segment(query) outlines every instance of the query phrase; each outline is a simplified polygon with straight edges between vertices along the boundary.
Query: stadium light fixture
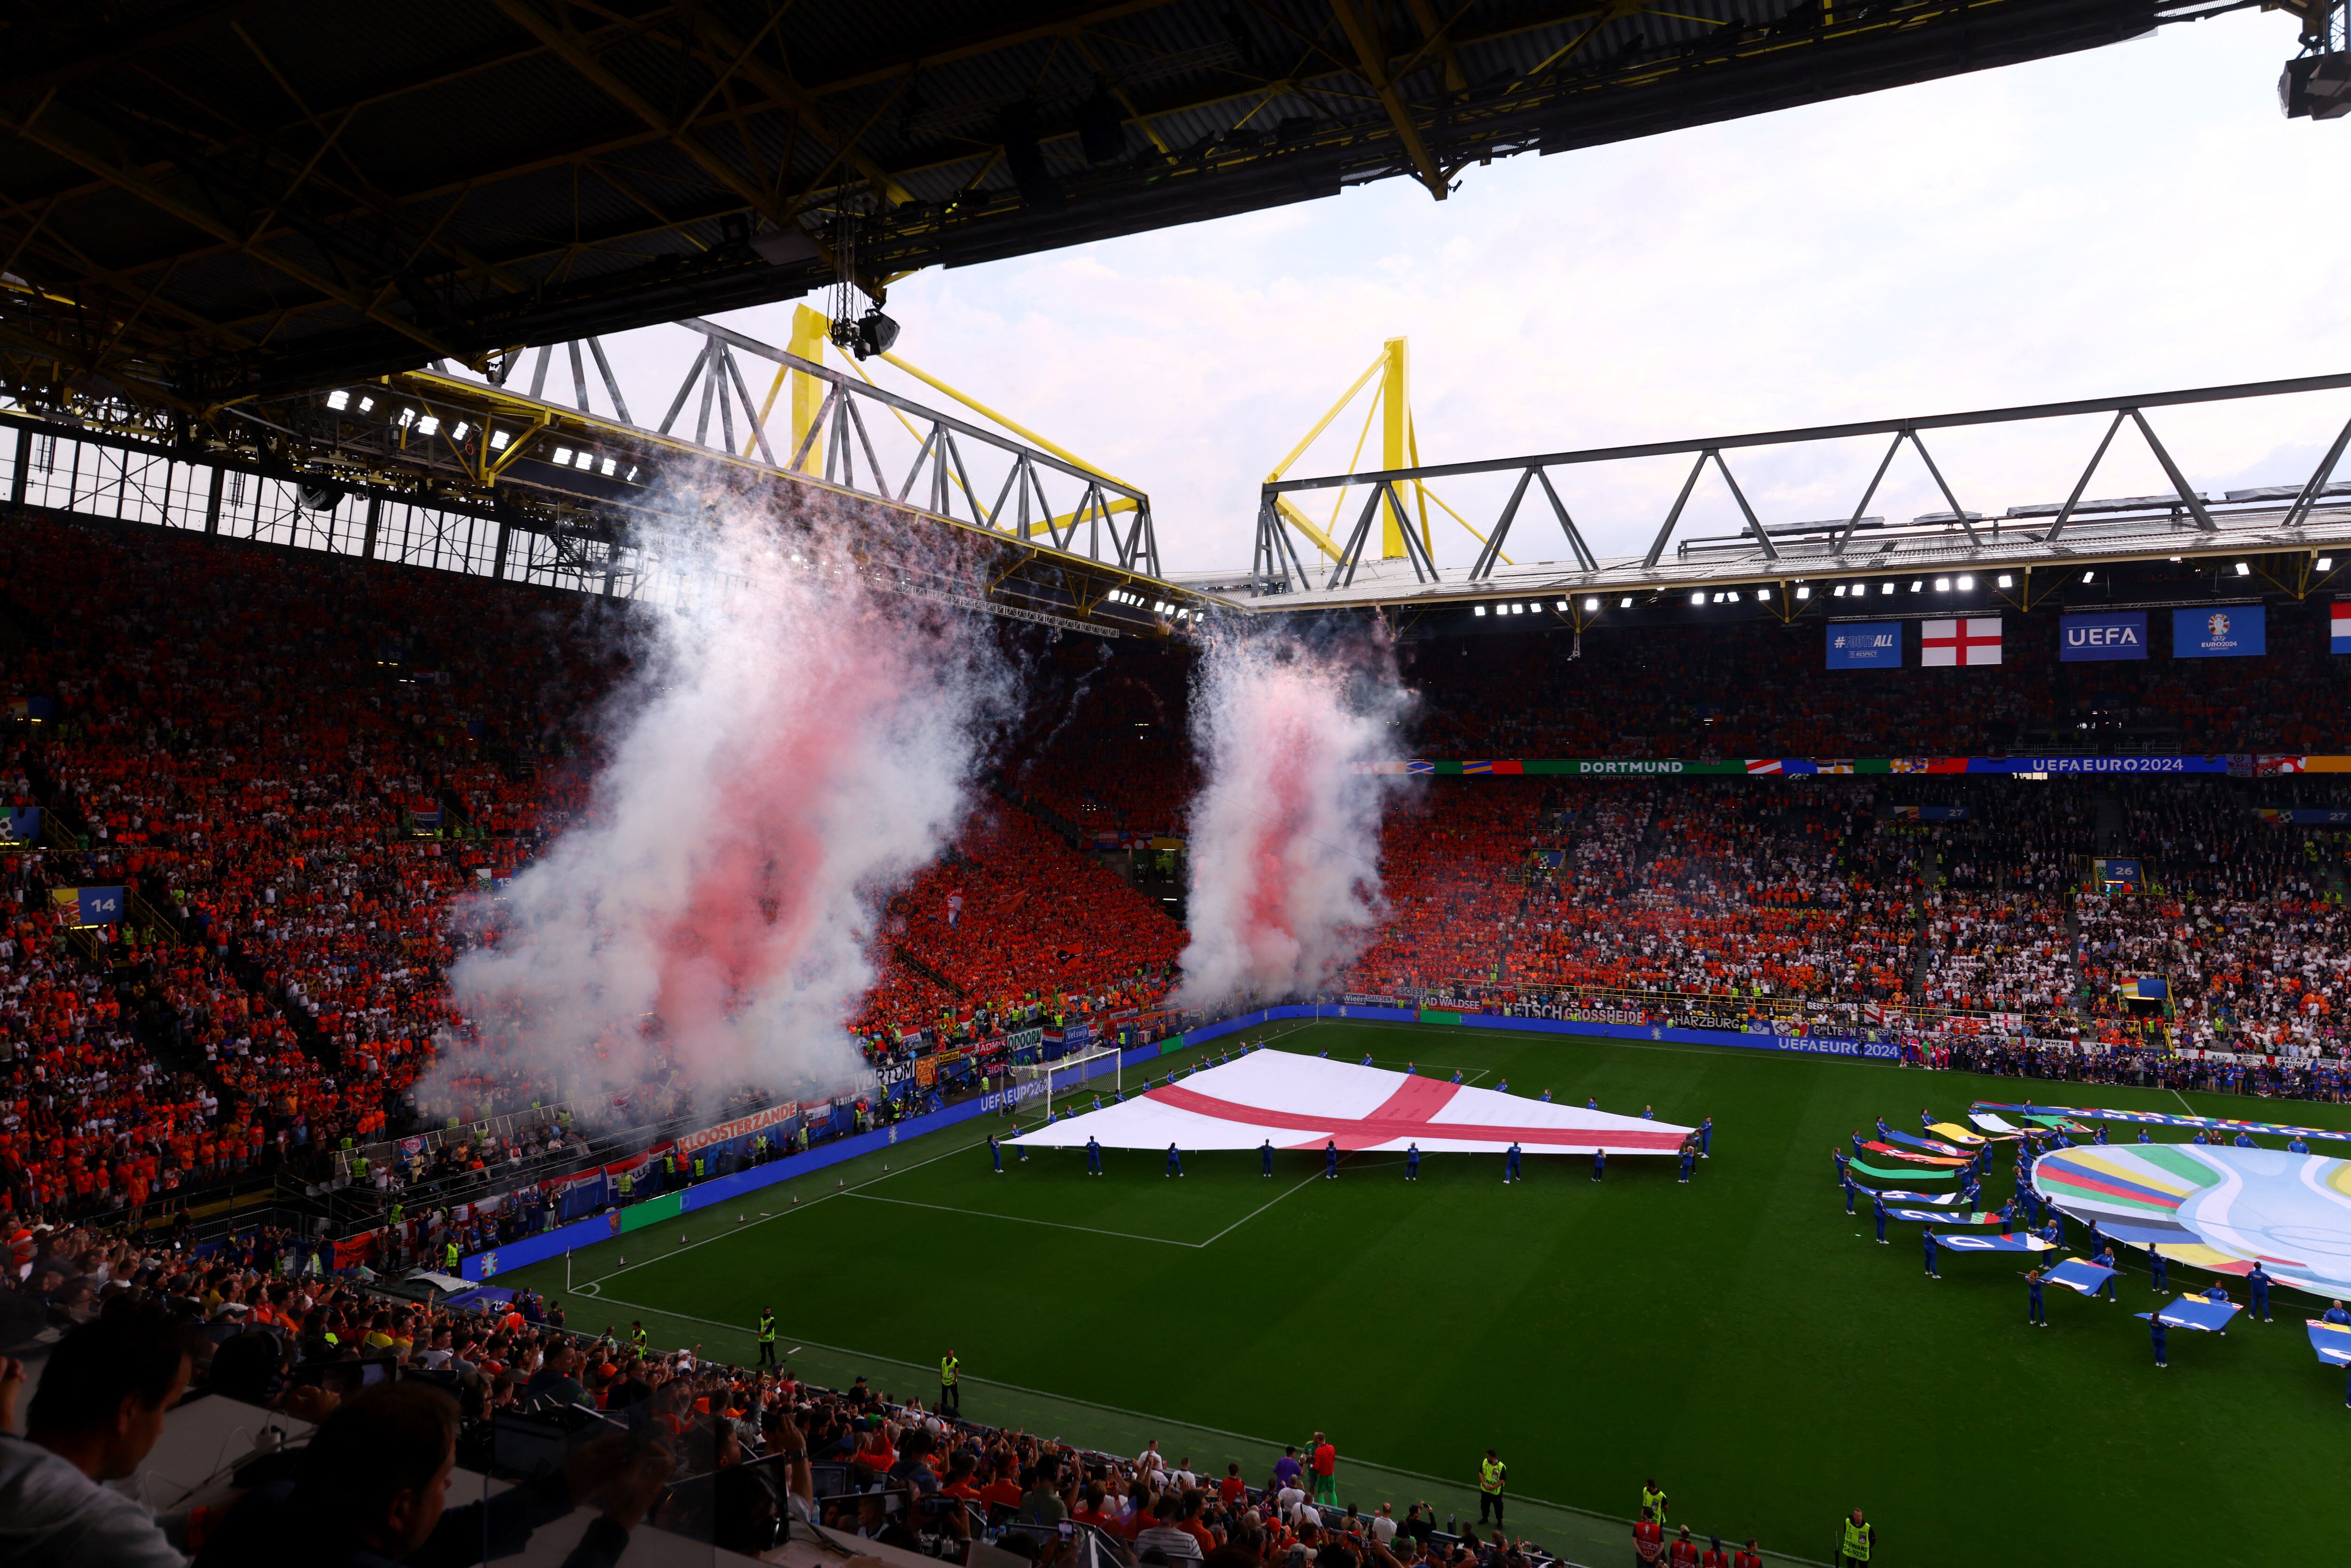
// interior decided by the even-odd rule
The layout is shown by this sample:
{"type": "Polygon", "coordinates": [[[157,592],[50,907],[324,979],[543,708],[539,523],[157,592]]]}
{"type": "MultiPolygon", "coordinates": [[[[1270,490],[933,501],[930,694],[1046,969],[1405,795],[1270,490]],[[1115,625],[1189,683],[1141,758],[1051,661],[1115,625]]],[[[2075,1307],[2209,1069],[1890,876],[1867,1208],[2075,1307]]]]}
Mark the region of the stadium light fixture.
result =
{"type": "Polygon", "coordinates": [[[461,442],[465,440],[472,428],[470,422],[461,420],[451,429],[450,437],[455,442],[461,442]]]}
{"type": "Polygon", "coordinates": [[[1474,608],[1475,616],[1483,617],[1488,614],[1488,608],[1482,604],[1474,608]]]}
{"type": "Polygon", "coordinates": [[[1690,603],[1695,606],[1702,606],[1707,602],[1704,591],[1700,591],[1692,592],[1690,603]]]}
{"type": "Polygon", "coordinates": [[[1882,595],[1891,595],[1896,591],[1896,585],[1890,581],[1884,584],[1881,591],[1882,595]]]}
{"type": "Polygon", "coordinates": [[[1834,597],[1845,597],[1848,591],[1847,586],[1844,584],[1837,584],[1833,591],[1834,597]]]}
{"type": "Polygon", "coordinates": [[[491,434],[489,444],[492,451],[504,451],[511,443],[510,434],[505,431],[496,431],[491,434]]]}
{"type": "Polygon", "coordinates": [[[2249,563],[2241,561],[2235,564],[2235,573],[2240,577],[2250,576],[2251,569],[2249,563]]]}
{"type": "Polygon", "coordinates": [[[1939,593],[1949,591],[1951,585],[1950,580],[1947,578],[1939,578],[1935,580],[1935,591],[1939,593]]]}
{"type": "Polygon", "coordinates": [[[374,405],[374,400],[371,395],[362,395],[359,401],[356,411],[363,413],[371,411],[374,405]]]}
{"type": "Polygon", "coordinates": [[[406,429],[413,424],[417,417],[416,411],[408,407],[402,407],[395,422],[400,428],[406,429]]]}
{"type": "Polygon", "coordinates": [[[615,475],[617,470],[617,458],[607,457],[603,459],[600,466],[600,472],[603,475],[609,476],[615,475]]]}
{"type": "Polygon", "coordinates": [[[1727,596],[1729,601],[1735,603],[1740,601],[1740,593],[1737,591],[1729,591],[1727,596]]]}
{"type": "Polygon", "coordinates": [[[437,416],[427,413],[418,419],[415,428],[421,436],[430,437],[438,432],[440,423],[437,416]]]}
{"type": "Polygon", "coordinates": [[[333,410],[340,411],[347,409],[350,403],[350,394],[347,390],[338,389],[329,392],[326,400],[327,405],[333,410]]]}
{"type": "Polygon", "coordinates": [[[1974,580],[1971,575],[1963,575],[1957,579],[1956,587],[1962,591],[1971,591],[1975,587],[1974,580]]]}
{"type": "Polygon", "coordinates": [[[2013,588],[2013,575],[2002,573],[1996,579],[1996,587],[2004,590],[2013,588]]]}
{"type": "Polygon", "coordinates": [[[1800,601],[1805,601],[1809,599],[1812,591],[1809,586],[1799,586],[1795,591],[1795,596],[1800,601]]]}
{"type": "Polygon", "coordinates": [[[553,455],[553,462],[559,465],[569,465],[571,459],[571,449],[564,446],[557,446],[553,455]]]}
{"type": "Polygon", "coordinates": [[[1596,596],[1585,599],[1584,608],[1587,612],[1595,612],[1601,608],[1601,601],[1596,596]]]}
{"type": "Polygon", "coordinates": [[[2315,568],[2318,571],[2325,572],[2333,570],[2333,562],[2331,557],[2319,557],[2315,563],[2315,568]]]}
{"type": "Polygon", "coordinates": [[[1921,591],[1924,586],[1923,580],[1914,580],[1910,586],[1909,591],[1916,593],[1921,591]]]}
{"type": "Polygon", "coordinates": [[[1756,596],[1759,601],[1764,601],[1770,599],[1771,591],[1768,588],[1757,590],[1756,596]]]}
{"type": "Polygon", "coordinates": [[[2092,582],[2095,578],[2095,569],[2085,570],[2081,580],[2086,584],[2092,582]]]}

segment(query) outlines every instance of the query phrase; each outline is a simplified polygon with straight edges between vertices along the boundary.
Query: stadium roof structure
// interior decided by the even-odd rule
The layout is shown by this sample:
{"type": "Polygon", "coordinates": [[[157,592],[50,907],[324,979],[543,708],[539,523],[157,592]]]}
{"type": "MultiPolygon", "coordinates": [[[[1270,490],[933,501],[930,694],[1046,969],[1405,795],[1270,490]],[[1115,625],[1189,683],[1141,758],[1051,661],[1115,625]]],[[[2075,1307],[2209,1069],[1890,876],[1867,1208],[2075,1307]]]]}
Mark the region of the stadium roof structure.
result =
{"type": "Polygon", "coordinates": [[[854,374],[698,319],[677,325],[696,345],[659,422],[632,410],[597,340],[562,345],[509,381],[434,366],[229,405],[204,435],[145,429],[135,416],[100,421],[57,409],[0,408],[0,466],[10,503],[623,598],[664,594],[694,558],[712,509],[746,503],[784,517],[838,519],[876,586],[989,614],[1099,635],[1163,637],[1182,630],[1201,601],[1161,580],[1148,495],[1060,449],[925,406],[854,374]]]}
{"type": "Polygon", "coordinates": [[[2254,0],[1083,0],[1052,8],[1002,0],[122,0],[121,4],[20,8],[0,37],[0,382],[26,407],[116,397],[196,419],[223,404],[447,361],[486,369],[497,354],[801,296],[849,275],[878,303],[894,277],[1306,200],[1392,175],[1419,180],[1440,200],[1469,166],[1525,151],[1551,153],[2105,45],[2254,0]]]}
{"type": "MultiPolygon", "coordinates": [[[[2218,573],[2238,598],[2281,591],[2294,597],[2351,582],[2351,482],[2335,478],[2351,440],[2347,423],[2301,482],[2208,493],[2193,487],[2157,431],[2148,411],[2351,389],[2351,373],[2131,396],[1559,452],[1375,472],[1269,481],[1262,488],[1254,560],[1249,571],[1176,573],[1182,584],[1265,613],[1376,610],[1416,620],[1434,613],[1546,612],[1582,630],[1593,617],[1653,604],[1753,602],[1785,619],[1917,610],[1897,589],[1933,580],[1945,594],[1956,584],[2026,609],[2103,567],[2156,562],[2171,580],[2218,573]],[[1934,432],[2085,418],[2102,431],[2068,497],[1987,511],[1966,510],[1927,443],[1934,432]],[[1873,475],[1848,514],[1814,521],[1765,521],[1732,473],[1733,456],[1859,438],[1886,443],[1873,475]],[[1566,476],[1588,467],[1665,458],[1688,462],[1678,493],[1643,554],[1597,557],[1561,493],[1566,476]],[[1468,566],[1437,565],[1420,486],[1483,476],[1497,486],[1494,512],[1460,517],[1482,544],[1468,566]],[[1890,466],[1909,448],[1947,507],[1904,522],[1869,514],[1890,466]],[[2119,439],[2143,443],[2171,484],[2162,494],[2099,497],[2091,486],[2119,439]],[[1724,488],[1743,525],[1728,534],[1683,538],[1686,509],[1701,480],[1724,488]],[[1343,514],[1352,525],[1328,532],[1290,497],[1333,490],[1364,492],[1343,514]],[[1560,550],[1562,559],[1509,565],[1503,553],[1515,538],[1526,549],[1532,528],[1535,550],[1560,550]],[[1371,555],[1378,523],[1405,547],[1394,559],[1371,555]]],[[[1946,615],[1957,601],[1927,601],[1946,615]]]]}

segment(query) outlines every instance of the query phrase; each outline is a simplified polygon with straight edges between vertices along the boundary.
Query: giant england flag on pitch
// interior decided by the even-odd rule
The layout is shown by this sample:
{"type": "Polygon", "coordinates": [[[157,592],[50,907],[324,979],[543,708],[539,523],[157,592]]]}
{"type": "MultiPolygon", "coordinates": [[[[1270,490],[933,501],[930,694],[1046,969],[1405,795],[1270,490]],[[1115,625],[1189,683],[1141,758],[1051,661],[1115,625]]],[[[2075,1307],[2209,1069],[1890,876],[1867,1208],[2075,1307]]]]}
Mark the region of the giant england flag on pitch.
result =
{"type": "Polygon", "coordinates": [[[1110,1149],[1254,1150],[1269,1141],[1279,1149],[1319,1149],[1332,1141],[1343,1150],[1401,1150],[1416,1143],[1423,1152],[1499,1153],[1515,1142],[1525,1154],[1675,1154],[1692,1129],[1658,1121],[1598,1112],[1417,1076],[1272,1050],[1262,1050],[1121,1103],[1019,1134],[1021,1144],[1078,1148],[1092,1138],[1110,1149]]]}
{"type": "Polygon", "coordinates": [[[1921,661],[1924,667],[1995,665],[2001,664],[2001,617],[1928,620],[1922,622],[1921,661]]]}

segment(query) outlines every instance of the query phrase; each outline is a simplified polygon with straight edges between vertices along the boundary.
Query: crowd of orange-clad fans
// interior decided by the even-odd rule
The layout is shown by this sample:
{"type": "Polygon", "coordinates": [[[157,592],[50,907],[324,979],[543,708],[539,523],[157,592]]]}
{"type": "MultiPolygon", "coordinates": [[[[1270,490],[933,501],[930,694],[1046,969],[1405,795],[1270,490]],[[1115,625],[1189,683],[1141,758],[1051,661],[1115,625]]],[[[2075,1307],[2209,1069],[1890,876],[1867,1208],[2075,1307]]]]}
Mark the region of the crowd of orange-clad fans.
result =
{"type": "MultiPolygon", "coordinates": [[[[157,1210],[226,1176],[318,1166],[326,1151],[552,1097],[528,1062],[486,1065],[420,1104],[416,1086],[457,1017],[443,977],[461,947],[454,901],[509,876],[590,805],[598,701],[627,665],[610,622],[628,607],[550,591],[157,532],[18,519],[0,534],[0,682],[15,695],[0,751],[0,795],[43,816],[37,839],[0,852],[0,1202],[18,1211],[157,1210]],[[122,889],[115,919],[68,930],[54,894],[122,889]]],[[[1378,994],[1475,986],[1771,1007],[1911,1004],[2147,1035],[2137,978],[2159,974],[2183,1040],[2331,1052],[2351,958],[2340,833],[2258,820],[2260,784],[1923,779],[1573,779],[1498,777],[1426,779],[1397,797],[1380,843],[1384,914],[1340,986],[1378,994]],[[2138,858],[2139,892],[2085,891],[2092,855],[2138,858]]],[[[1185,650],[1070,639],[1029,649],[1029,707],[977,810],[945,857],[889,897],[872,988],[851,1023],[879,1058],[1038,1017],[1144,1013],[1165,1007],[1184,939],[1165,883],[1146,890],[1084,850],[1179,837],[1196,781],[1185,650]]],[[[2077,714],[2169,728],[2199,748],[2320,744],[2314,706],[2295,698],[2298,653],[2224,669],[2146,665],[2075,680],[2020,637],[2003,667],[1865,681],[1816,671],[1817,648],[1771,623],[1687,635],[1588,635],[1577,659],[1547,638],[1439,639],[1404,647],[1405,676],[1422,695],[1411,750],[1424,756],[1890,754],[1963,750],[2077,714]]],[[[640,1105],[675,1105],[651,1084],[640,1105]]]]}

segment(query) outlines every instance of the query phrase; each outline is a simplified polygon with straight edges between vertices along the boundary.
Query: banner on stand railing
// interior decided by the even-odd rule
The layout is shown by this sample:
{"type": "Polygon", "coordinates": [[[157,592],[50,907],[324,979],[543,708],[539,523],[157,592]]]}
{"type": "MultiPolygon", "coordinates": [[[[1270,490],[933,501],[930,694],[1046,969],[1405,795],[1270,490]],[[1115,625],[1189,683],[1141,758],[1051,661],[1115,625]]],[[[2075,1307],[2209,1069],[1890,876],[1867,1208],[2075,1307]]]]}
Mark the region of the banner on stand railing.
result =
{"type": "Polygon", "coordinates": [[[678,1150],[683,1154],[754,1134],[789,1120],[799,1113],[798,1102],[782,1103],[709,1128],[682,1135],[676,1141],[678,1150]]]}

